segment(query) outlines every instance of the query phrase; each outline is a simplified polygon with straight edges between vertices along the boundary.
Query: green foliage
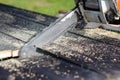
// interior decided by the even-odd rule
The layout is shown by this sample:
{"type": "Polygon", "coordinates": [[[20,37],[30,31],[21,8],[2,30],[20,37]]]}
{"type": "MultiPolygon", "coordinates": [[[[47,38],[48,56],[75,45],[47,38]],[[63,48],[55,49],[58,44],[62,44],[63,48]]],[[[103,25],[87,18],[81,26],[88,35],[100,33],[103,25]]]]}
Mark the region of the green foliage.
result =
{"type": "Polygon", "coordinates": [[[2,3],[10,5],[21,8],[34,11],[37,12],[38,12],[50,15],[56,15],[57,14],[59,10],[69,10],[73,8],[74,6],[74,0],[0,0],[0,3],[2,3]]]}

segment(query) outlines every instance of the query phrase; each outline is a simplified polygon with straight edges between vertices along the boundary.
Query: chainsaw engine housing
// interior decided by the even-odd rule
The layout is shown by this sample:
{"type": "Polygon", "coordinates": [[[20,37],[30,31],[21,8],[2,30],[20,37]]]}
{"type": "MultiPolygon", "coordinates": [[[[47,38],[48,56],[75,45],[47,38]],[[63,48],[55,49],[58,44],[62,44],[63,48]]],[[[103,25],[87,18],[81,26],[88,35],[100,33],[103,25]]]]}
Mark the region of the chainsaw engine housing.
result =
{"type": "Polygon", "coordinates": [[[117,21],[117,25],[120,20],[120,0],[75,0],[76,4],[78,5],[80,6],[78,6],[81,12],[84,17],[85,21],[90,22],[95,22],[107,24],[115,24],[117,21]]]}

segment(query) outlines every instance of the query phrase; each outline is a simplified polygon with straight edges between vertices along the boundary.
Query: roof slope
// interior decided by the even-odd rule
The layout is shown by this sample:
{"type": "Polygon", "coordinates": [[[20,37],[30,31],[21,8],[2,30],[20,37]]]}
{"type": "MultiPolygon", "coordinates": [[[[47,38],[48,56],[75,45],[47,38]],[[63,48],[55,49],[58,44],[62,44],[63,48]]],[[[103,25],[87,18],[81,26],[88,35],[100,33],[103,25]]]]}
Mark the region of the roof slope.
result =
{"type": "MultiPolygon", "coordinates": [[[[0,63],[0,79],[4,79],[3,80],[8,79],[15,80],[13,79],[22,80],[34,80],[38,79],[43,80],[91,80],[109,80],[113,79],[115,80],[119,79],[120,73],[120,37],[119,33],[112,32],[101,29],[90,29],[78,30],[73,28],[67,32],[63,35],[62,35],[57,39],[50,44],[43,47],[43,54],[39,54],[30,58],[26,59],[13,59],[2,61],[0,63]],[[53,55],[48,55],[48,54],[52,54],[53,55]]],[[[0,34],[1,42],[3,45],[9,43],[9,45],[13,44],[12,46],[19,48],[22,46],[19,44],[23,44],[22,45],[38,32],[41,31],[52,22],[56,19],[56,18],[24,10],[7,6],[1,4],[0,7],[0,21],[1,25],[0,34]],[[5,37],[2,36],[4,35],[5,37]]],[[[1,46],[1,51],[3,47],[4,46],[1,46]]],[[[8,47],[8,49],[11,48],[12,47],[8,47]]]]}

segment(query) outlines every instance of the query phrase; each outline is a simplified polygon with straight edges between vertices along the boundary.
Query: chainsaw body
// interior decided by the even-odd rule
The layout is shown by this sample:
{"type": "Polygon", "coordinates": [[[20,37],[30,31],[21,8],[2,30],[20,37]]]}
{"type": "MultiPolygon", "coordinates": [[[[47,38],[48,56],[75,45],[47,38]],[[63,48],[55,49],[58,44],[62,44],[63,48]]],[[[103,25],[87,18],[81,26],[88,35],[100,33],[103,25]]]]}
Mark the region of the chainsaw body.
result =
{"type": "Polygon", "coordinates": [[[120,0],[77,0],[75,1],[77,6],[78,7],[79,7],[82,14],[85,20],[85,21],[90,22],[94,22],[106,24],[119,24],[120,22],[120,0]]]}

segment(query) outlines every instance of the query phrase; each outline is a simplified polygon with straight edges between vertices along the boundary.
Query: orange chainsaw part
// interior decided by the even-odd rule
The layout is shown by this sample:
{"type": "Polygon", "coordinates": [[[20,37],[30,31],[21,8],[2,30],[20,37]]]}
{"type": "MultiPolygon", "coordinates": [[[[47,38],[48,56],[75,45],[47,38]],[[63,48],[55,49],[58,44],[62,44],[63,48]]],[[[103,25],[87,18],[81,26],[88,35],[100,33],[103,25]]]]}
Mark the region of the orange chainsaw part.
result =
{"type": "Polygon", "coordinates": [[[120,9],[120,0],[118,0],[117,5],[119,11],[120,9]]]}

